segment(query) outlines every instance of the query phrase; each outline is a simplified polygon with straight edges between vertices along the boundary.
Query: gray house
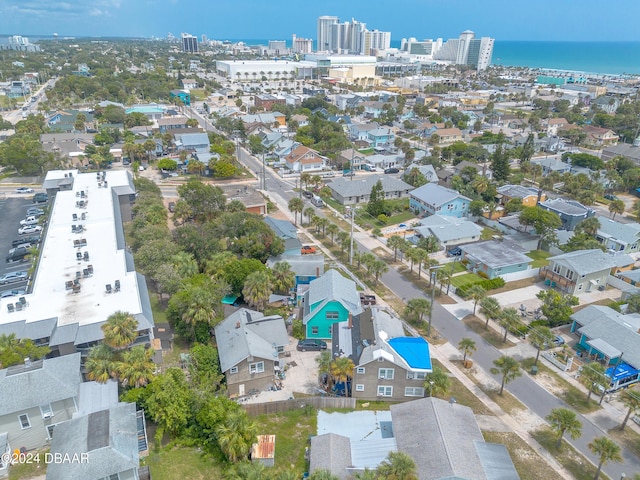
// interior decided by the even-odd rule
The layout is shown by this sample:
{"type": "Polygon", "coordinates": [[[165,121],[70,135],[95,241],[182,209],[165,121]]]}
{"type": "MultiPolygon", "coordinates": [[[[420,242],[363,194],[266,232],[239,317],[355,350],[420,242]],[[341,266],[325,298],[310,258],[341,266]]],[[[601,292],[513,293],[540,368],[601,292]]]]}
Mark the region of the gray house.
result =
{"type": "Polygon", "coordinates": [[[333,324],[333,357],[344,355],[350,357],[354,363],[355,369],[352,381],[352,396],[357,399],[372,400],[406,401],[425,396],[424,380],[432,370],[429,344],[422,337],[406,337],[401,320],[378,308],[370,308],[354,318],[351,326],[347,323],[333,324]]]}
{"type": "Polygon", "coordinates": [[[480,227],[474,223],[464,219],[453,217],[447,217],[439,215],[433,215],[420,220],[420,226],[414,228],[415,237],[422,238],[433,236],[438,242],[441,248],[446,249],[450,247],[479,241],[482,231],[480,227]]]}
{"type": "Polygon", "coordinates": [[[61,422],[70,420],[77,409],[76,403],[79,387],[82,382],[80,368],[81,354],[77,353],[59,357],[25,363],[0,370],[0,435],[6,433],[8,443],[13,450],[23,448],[30,450],[45,447],[52,435],[54,427],[61,422]]]}
{"type": "Polygon", "coordinates": [[[556,199],[549,199],[538,204],[541,208],[555,213],[559,215],[562,221],[562,229],[570,231],[573,231],[578,224],[587,218],[595,216],[595,211],[592,209],[587,207],[576,201],[558,198],[556,199]]]}
{"type": "Polygon", "coordinates": [[[575,295],[595,289],[605,289],[611,269],[616,265],[614,257],[603,252],[599,249],[590,249],[571,252],[549,258],[549,265],[540,269],[540,273],[546,284],[553,287],[557,287],[569,294],[575,295]]]}
{"type": "Polygon", "coordinates": [[[275,217],[266,216],[262,219],[284,243],[284,255],[300,255],[302,244],[297,236],[297,229],[290,221],[273,218],[275,217]]]}
{"type": "Polygon", "coordinates": [[[241,308],[226,318],[215,327],[215,335],[217,343],[221,370],[226,377],[228,395],[232,397],[244,396],[251,390],[264,390],[273,383],[275,370],[279,365],[279,355],[284,353],[284,348],[290,343],[283,318],[279,316],[271,316],[265,317],[262,313],[252,310],[241,308]]]}
{"type": "Polygon", "coordinates": [[[78,462],[52,462],[47,467],[46,480],[65,480],[74,478],[92,480],[104,479],[139,480],[138,430],[135,403],[121,403],[110,408],[80,416],[57,426],[51,445],[51,453],[72,459],[77,458],[78,462]]]}
{"type": "Polygon", "coordinates": [[[612,253],[625,253],[625,254],[637,252],[640,244],[640,224],[636,223],[623,224],[606,217],[597,217],[601,225],[596,234],[596,239],[601,243],[612,253]]]}
{"type": "Polygon", "coordinates": [[[344,177],[338,178],[327,184],[331,191],[332,197],[338,202],[343,205],[350,205],[368,202],[372,188],[378,181],[381,181],[385,196],[385,199],[392,199],[408,197],[409,193],[414,187],[396,178],[386,175],[370,175],[363,178],[356,177],[350,180],[344,177]]]}

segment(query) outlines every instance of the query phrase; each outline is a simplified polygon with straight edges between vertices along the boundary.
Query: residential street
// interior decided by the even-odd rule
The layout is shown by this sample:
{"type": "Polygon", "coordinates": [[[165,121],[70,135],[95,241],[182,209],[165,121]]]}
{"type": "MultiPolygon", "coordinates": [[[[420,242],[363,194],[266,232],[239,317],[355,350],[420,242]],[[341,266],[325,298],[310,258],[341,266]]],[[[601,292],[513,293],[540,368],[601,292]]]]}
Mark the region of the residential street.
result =
{"type": "MultiPolygon", "coordinates": [[[[463,337],[470,337],[476,342],[477,350],[473,356],[474,363],[488,373],[493,366],[493,361],[503,354],[491,345],[445,309],[442,305],[435,303],[434,308],[433,326],[453,345],[457,345],[463,337]]],[[[524,372],[523,376],[508,384],[506,389],[515,396],[534,413],[543,419],[554,407],[568,407],[565,403],[555,397],[533,380],[524,372]]],[[[605,430],[619,423],[610,419],[605,415],[597,415],[598,425],[594,424],[590,419],[578,414],[583,424],[582,435],[578,440],[567,440],[597,465],[598,459],[589,451],[588,444],[595,438],[606,434],[605,430]]],[[[419,297],[424,298],[425,294],[391,267],[381,278],[382,282],[400,298],[404,301],[419,297]]],[[[296,195],[290,183],[281,179],[267,168],[267,195],[286,213],[288,213],[287,202],[296,195]]],[[[603,471],[613,479],[620,479],[623,472],[628,475],[640,471],[640,460],[627,449],[623,449],[624,464],[611,463],[603,467],[603,471]]],[[[240,161],[253,171],[260,171],[262,164],[242,149],[240,161]]],[[[372,251],[360,240],[356,240],[354,234],[354,240],[360,251],[372,251]]]]}

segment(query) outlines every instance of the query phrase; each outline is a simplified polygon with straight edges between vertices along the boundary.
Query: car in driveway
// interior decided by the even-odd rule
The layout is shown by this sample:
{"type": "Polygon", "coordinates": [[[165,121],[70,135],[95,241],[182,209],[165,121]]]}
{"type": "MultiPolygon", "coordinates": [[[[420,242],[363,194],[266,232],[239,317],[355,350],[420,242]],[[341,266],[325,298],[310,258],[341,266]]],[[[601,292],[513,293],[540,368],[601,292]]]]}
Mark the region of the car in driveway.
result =
{"type": "Polygon", "coordinates": [[[19,187],[14,190],[18,193],[23,194],[34,193],[34,189],[33,188],[25,187],[19,187]]]}
{"type": "Polygon", "coordinates": [[[316,339],[305,339],[299,341],[297,345],[297,351],[321,351],[327,349],[327,344],[325,341],[316,339]]]}
{"type": "Polygon", "coordinates": [[[23,225],[25,226],[21,226],[18,230],[18,233],[21,235],[31,234],[36,233],[40,233],[42,230],[42,226],[38,225],[23,225]]]}
{"type": "Polygon", "coordinates": [[[462,254],[462,250],[458,247],[454,247],[454,248],[448,250],[447,252],[447,256],[454,257],[460,256],[462,254]]]}
{"type": "Polygon", "coordinates": [[[13,297],[25,294],[25,290],[21,289],[14,289],[12,290],[8,290],[1,292],[0,293],[0,299],[13,297]]]}
{"type": "Polygon", "coordinates": [[[301,247],[301,253],[302,255],[311,254],[315,254],[317,250],[315,246],[308,245],[301,247]]]}
{"type": "Polygon", "coordinates": [[[615,195],[611,194],[608,194],[604,195],[604,197],[605,199],[613,201],[614,200],[618,200],[618,197],[615,195]]]}
{"type": "Polygon", "coordinates": [[[560,335],[556,335],[554,340],[553,342],[555,346],[561,346],[565,344],[565,339],[561,336],[560,335]]]}
{"type": "Polygon", "coordinates": [[[0,285],[18,282],[27,280],[28,274],[25,270],[20,272],[10,272],[0,276],[0,285]]]}
{"type": "Polygon", "coordinates": [[[176,203],[174,202],[169,202],[168,204],[168,208],[169,212],[174,213],[176,208],[176,203]]]}

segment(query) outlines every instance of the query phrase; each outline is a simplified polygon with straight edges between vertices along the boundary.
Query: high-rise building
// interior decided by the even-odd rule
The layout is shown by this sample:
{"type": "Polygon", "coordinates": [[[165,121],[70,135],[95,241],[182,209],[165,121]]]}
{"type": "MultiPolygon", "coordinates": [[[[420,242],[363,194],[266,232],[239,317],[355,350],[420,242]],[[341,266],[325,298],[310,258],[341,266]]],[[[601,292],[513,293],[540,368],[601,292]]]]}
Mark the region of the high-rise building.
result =
{"type": "Polygon", "coordinates": [[[182,42],[183,52],[192,53],[198,53],[198,37],[194,36],[187,33],[182,33],[181,36],[182,42]]]}
{"type": "Polygon", "coordinates": [[[288,50],[286,46],[286,41],[282,40],[270,40],[268,43],[268,49],[272,54],[277,56],[284,55],[288,54],[288,50]]]}
{"type": "Polygon", "coordinates": [[[334,16],[320,16],[317,21],[317,38],[316,36],[317,43],[316,50],[318,51],[331,50],[332,42],[331,43],[332,31],[332,26],[339,23],[339,18],[334,16]]]}
{"type": "Polygon", "coordinates": [[[201,43],[203,44],[207,44],[208,42],[208,38],[206,34],[202,34],[201,37],[201,43]]]}
{"type": "Polygon", "coordinates": [[[451,39],[444,43],[440,49],[435,52],[434,57],[435,60],[449,61],[458,65],[466,65],[471,66],[479,70],[484,70],[490,65],[493,51],[494,39],[489,37],[475,38],[474,32],[469,30],[462,32],[459,38],[451,39]]]}
{"type": "Polygon", "coordinates": [[[362,35],[363,40],[362,45],[361,53],[365,55],[371,55],[373,50],[384,50],[390,48],[391,37],[391,33],[382,31],[374,30],[371,31],[365,30],[362,35]]]}
{"type": "Polygon", "coordinates": [[[298,38],[294,33],[292,36],[292,53],[311,53],[313,50],[313,39],[298,38]]]}

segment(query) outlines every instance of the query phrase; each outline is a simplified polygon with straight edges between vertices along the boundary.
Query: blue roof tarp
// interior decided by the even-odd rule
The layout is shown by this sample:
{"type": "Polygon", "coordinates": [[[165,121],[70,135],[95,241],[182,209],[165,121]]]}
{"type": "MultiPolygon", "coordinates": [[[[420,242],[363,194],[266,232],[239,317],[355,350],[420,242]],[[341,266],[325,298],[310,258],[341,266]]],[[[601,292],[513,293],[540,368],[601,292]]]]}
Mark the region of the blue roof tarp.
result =
{"type": "Polygon", "coordinates": [[[433,369],[430,355],[430,350],[428,342],[422,338],[416,337],[397,337],[388,341],[389,345],[395,350],[397,354],[403,358],[412,369],[429,370],[433,369]]]}
{"type": "Polygon", "coordinates": [[[636,375],[640,372],[636,369],[629,365],[625,363],[621,363],[620,365],[606,369],[606,375],[610,377],[614,381],[622,379],[631,376],[636,375]]]}

